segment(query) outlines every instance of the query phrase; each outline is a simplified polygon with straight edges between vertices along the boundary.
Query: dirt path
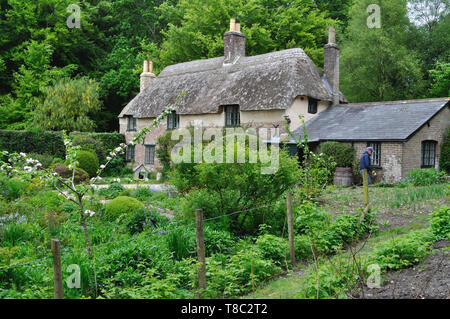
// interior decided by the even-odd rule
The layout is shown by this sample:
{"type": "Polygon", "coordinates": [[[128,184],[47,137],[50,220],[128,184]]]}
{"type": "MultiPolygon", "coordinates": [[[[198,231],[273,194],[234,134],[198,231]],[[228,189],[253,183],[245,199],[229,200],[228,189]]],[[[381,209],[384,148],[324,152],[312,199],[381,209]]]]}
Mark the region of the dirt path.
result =
{"type": "Polygon", "coordinates": [[[450,241],[446,240],[435,243],[434,247],[435,251],[424,260],[425,261],[413,267],[397,271],[389,271],[384,277],[387,283],[380,288],[364,288],[364,298],[361,292],[355,298],[379,299],[450,299],[450,253],[448,248],[450,245],[450,241]]]}

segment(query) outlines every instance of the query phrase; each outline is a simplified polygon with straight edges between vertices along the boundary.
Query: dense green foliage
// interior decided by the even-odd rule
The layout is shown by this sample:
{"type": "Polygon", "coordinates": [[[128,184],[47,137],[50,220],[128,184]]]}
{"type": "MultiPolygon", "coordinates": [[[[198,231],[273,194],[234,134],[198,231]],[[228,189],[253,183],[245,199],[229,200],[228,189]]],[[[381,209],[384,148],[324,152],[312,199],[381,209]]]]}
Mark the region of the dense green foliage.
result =
{"type": "MultiPolygon", "coordinates": [[[[72,133],[71,135],[74,145],[81,145],[83,149],[96,151],[100,164],[105,163],[106,155],[123,143],[125,143],[125,135],[116,132],[108,133],[94,133],[90,132],[80,133],[72,133]]],[[[105,169],[102,174],[102,176],[121,176],[130,173],[125,167],[125,154],[120,154],[115,157],[105,169]]]]}
{"type": "Polygon", "coordinates": [[[329,158],[331,157],[336,163],[336,167],[352,167],[355,151],[352,146],[343,144],[344,143],[335,142],[329,141],[331,142],[326,142],[320,145],[318,152],[325,154],[329,158]]]}
{"type": "Polygon", "coordinates": [[[446,176],[444,172],[437,170],[433,168],[423,169],[419,169],[415,168],[410,171],[405,179],[400,182],[401,184],[406,185],[411,184],[415,186],[425,186],[444,182],[446,180],[446,176]]]}
{"type": "Polygon", "coordinates": [[[131,197],[123,196],[118,196],[106,205],[105,213],[105,217],[109,220],[116,220],[126,215],[133,214],[138,210],[144,207],[143,204],[136,199],[131,197]]]}
{"type": "MultiPolygon", "coordinates": [[[[224,215],[228,215],[217,220],[224,228],[230,231],[240,233],[256,233],[259,224],[263,223],[265,211],[264,209],[255,209],[256,207],[274,205],[285,191],[293,187],[299,179],[297,160],[280,149],[278,167],[274,174],[265,174],[261,172],[264,167],[270,167],[270,162],[265,164],[258,159],[257,163],[219,163],[182,163],[174,165],[174,170],[171,176],[171,181],[177,188],[179,192],[187,193],[185,198],[183,211],[186,217],[191,217],[195,209],[203,209],[205,218],[217,218],[224,215]],[[240,214],[230,214],[238,211],[244,211],[240,214]]],[[[248,145],[242,146],[238,143],[234,150],[234,155],[244,152],[248,159],[249,149],[248,145]]]]}
{"type": "Polygon", "coordinates": [[[430,224],[433,235],[438,239],[450,239],[450,207],[442,206],[441,208],[436,210],[433,212],[430,224]]]}
{"type": "Polygon", "coordinates": [[[99,91],[99,85],[93,81],[86,78],[79,78],[75,79],[63,78],[52,86],[41,89],[44,95],[43,100],[39,103],[34,111],[34,124],[38,127],[47,130],[58,131],[56,130],[77,131],[93,131],[95,127],[95,123],[90,117],[100,110],[99,91]]]}
{"type": "Polygon", "coordinates": [[[90,177],[92,177],[96,176],[99,166],[98,159],[96,154],[90,151],[84,151],[82,150],[77,153],[76,158],[78,162],[79,167],[84,170],[88,173],[90,177]]]}
{"type": "Polygon", "coordinates": [[[352,101],[399,99],[422,97],[447,96],[448,89],[449,25],[449,1],[442,1],[441,11],[422,10],[429,0],[409,0],[410,6],[406,7],[406,0],[397,1],[341,0],[337,1],[311,0],[278,1],[256,0],[245,1],[241,0],[143,0],[97,1],[41,0],[29,2],[2,0],[1,4],[2,12],[0,31],[4,39],[0,45],[0,129],[24,129],[33,126],[34,118],[41,127],[54,129],[74,127],[80,130],[92,130],[105,131],[117,130],[118,124],[117,116],[123,107],[139,90],[139,76],[144,58],[154,60],[156,74],[170,64],[223,55],[223,35],[228,29],[229,17],[237,17],[247,38],[246,55],[255,55],[295,47],[301,47],[320,68],[323,64],[323,46],[327,40],[327,28],[332,25],[337,26],[337,38],[342,47],[342,91],[352,101]],[[380,4],[382,26],[379,30],[366,28],[367,4],[380,4]],[[78,4],[81,11],[81,28],[68,28],[67,20],[72,13],[67,11],[70,4],[78,4]],[[69,100],[60,99],[60,92],[71,91],[69,100]],[[86,103],[78,103],[88,98],[80,93],[90,91],[92,98],[86,103]],[[89,116],[79,117],[73,110],[81,110],[89,116]],[[77,87],[81,90],[68,90],[77,87]]]}
{"type": "Polygon", "coordinates": [[[61,133],[57,132],[49,132],[37,130],[35,131],[22,131],[0,130],[0,149],[12,152],[37,153],[40,154],[50,154],[60,158],[65,158],[65,149],[61,133]]]}
{"type": "Polygon", "coordinates": [[[440,169],[445,171],[446,173],[450,175],[450,128],[447,128],[447,129],[444,136],[444,140],[441,146],[441,151],[439,161],[439,165],[440,169]]]}

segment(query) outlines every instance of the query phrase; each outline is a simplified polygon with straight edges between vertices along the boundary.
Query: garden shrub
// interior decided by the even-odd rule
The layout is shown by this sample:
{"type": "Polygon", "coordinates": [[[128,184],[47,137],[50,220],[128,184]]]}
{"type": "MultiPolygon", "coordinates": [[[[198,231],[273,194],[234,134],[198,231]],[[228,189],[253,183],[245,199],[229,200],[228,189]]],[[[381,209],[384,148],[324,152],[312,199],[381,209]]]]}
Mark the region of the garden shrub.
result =
{"type": "Polygon", "coordinates": [[[226,266],[227,270],[228,288],[228,293],[231,295],[236,295],[251,291],[252,285],[252,276],[253,278],[253,284],[257,286],[266,281],[281,273],[282,269],[275,264],[272,260],[265,259],[261,250],[255,247],[249,246],[250,247],[245,247],[239,251],[229,259],[229,262],[226,266]],[[253,277],[252,274],[252,269],[253,271],[253,277]]]}
{"type": "Polygon", "coordinates": [[[105,196],[108,199],[113,199],[119,196],[125,189],[121,184],[117,183],[113,183],[108,186],[108,188],[102,188],[98,190],[98,194],[101,196],[105,196]]]}
{"type": "Polygon", "coordinates": [[[307,260],[313,257],[313,254],[311,248],[311,243],[310,238],[306,235],[296,235],[294,239],[295,244],[294,246],[296,259],[299,260],[307,260]]]}
{"type": "Polygon", "coordinates": [[[354,160],[355,152],[354,147],[346,145],[342,143],[338,142],[328,141],[330,142],[325,142],[321,144],[318,150],[318,153],[322,153],[329,158],[332,157],[336,163],[336,167],[351,167],[354,160]]]}
{"type": "Polygon", "coordinates": [[[23,194],[23,184],[24,183],[19,180],[14,178],[10,179],[6,176],[2,174],[0,174],[0,197],[3,197],[5,200],[10,201],[17,199],[23,194]]]}
{"type": "Polygon", "coordinates": [[[132,235],[140,233],[145,229],[149,227],[153,228],[160,227],[164,225],[168,222],[168,218],[159,214],[156,210],[150,210],[143,208],[141,208],[127,218],[125,223],[128,231],[132,235]]]}
{"type": "MultiPolygon", "coordinates": [[[[57,164],[53,167],[53,171],[57,173],[63,178],[71,178],[74,170],[70,170],[65,164],[57,164]]],[[[75,171],[74,181],[76,184],[83,183],[89,181],[89,175],[86,171],[81,168],[77,167],[75,171]]]]}
{"type": "Polygon", "coordinates": [[[446,173],[450,175],[450,127],[446,130],[443,142],[441,146],[441,151],[440,155],[439,164],[440,169],[444,170],[446,173]]]}
{"type": "Polygon", "coordinates": [[[144,207],[144,205],[136,199],[131,197],[123,196],[119,196],[111,201],[106,205],[105,216],[106,220],[116,220],[121,217],[125,215],[129,215],[134,213],[140,209],[144,207]]]}
{"type": "Polygon", "coordinates": [[[265,234],[258,237],[256,241],[256,246],[262,253],[262,258],[272,260],[276,265],[280,266],[286,263],[288,259],[287,255],[289,251],[289,247],[287,242],[285,239],[269,234],[265,234]]]}
{"type": "MultiPolygon", "coordinates": [[[[97,143],[102,145],[102,147],[106,154],[108,154],[122,143],[125,143],[125,137],[123,134],[115,132],[109,133],[104,133],[84,132],[82,133],[79,132],[71,134],[71,138],[75,139],[81,136],[84,137],[88,137],[94,139],[97,143]]],[[[125,166],[125,153],[118,155],[112,159],[110,163],[104,170],[102,174],[104,176],[124,176],[129,174],[129,170],[122,172],[121,171],[125,166]]],[[[101,156],[99,156],[99,163],[104,164],[101,156]]]]}
{"type": "Polygon", "coordinates": [[[99,168],[99,164],[98,159],[96,154],[90,151],[84,151],[82,150],[77,153],[76,159],[78,162],[78,166],[89,174],[90,177],[95,177],[99,168]]]}
{"type": "Polygon", "coordinates": [[[230,254],[233,250],[236,244],[236,239],[232,237],[232,235],[227,231],[217,230],[209,226],[204,227],[205,248],[205,252],[206,256],[210,256],[217,253],[230,254]]]}
{"type": "Polygon", "coordinates": [[[432,212],[431,217],[430,226],[433,233],[437,240],[446,239],[450,239],[450,207],[446,206],[442,206],[441,208],[437,209],[432,212]]]}
{"type": "Polygon", "coordinates": [[[426,186],[430,185],[444,182],[446,177],[444,172],[433,169],[435,168],[421,169],[415,168],[410,171],[407,176],[403,183],[409,184],[413,184],[415,186],[426,186]]]}
{"type": "Polygon", "coordinates": [[[410,266],[423,260],[424,258],[429,252],[432,240],[428,229],[424,230],[412,232],[399,238],[395,238],[381,243],[375,246],[373,254],[374,260],[379,264],[381,268],[392,269],[398,269],[410,266]]]}
{"type": "Polygon", "coordinates": [[[91,137],[87,136],[76,136],[73,140],[73,146],[80,146],[82,150],[88,151],[92,152],[96,154],[99,162],[104,164],[106,157],[106,151],[103,146],[103,143],[91,137]]]}
{"type": "Polygon", "coordinates": [[[139,200],[143,202],[145,201],[152,196],[152,193],[149,188],[144,187],[140,187],[131,192],[131,196],[132,196],[139,200]]]}
{"type": "MultiPolygon", "coordinates": [[[[262,222],[265,211],[261,210],[247,210],[251,208],[276,204],[280,196],[284,194],[286,190],[290,188],[298,182],[298,163],[296,159],[280,149],[278,170],[273,174],[262,174],[261,169],[268,166],[260,162],[256,163],[202,163],[189,166],[193,164],[175,164],[173,173],[171,177],[179,193],[189,193],[184,200],[185,214],[192,215],[193,211],[198,208],[203,209],[205,219],[229,214],[238,211],[244,211],[240,214],[234,214],[218,221],[234,234],[251,234],[258,231],[258,221],[262,222]]],[[[238,151],[249,152],[248,147],[237,146],[234,150],[236,156],[238,151]]]]}

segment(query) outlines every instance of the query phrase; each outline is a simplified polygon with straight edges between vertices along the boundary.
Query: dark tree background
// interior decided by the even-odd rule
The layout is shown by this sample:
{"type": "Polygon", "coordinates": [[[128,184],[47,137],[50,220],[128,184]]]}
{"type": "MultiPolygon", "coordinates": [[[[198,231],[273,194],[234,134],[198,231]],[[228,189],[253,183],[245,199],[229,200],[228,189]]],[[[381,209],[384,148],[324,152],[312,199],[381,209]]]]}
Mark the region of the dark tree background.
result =
{"type": "MultiPolygon", "coordinates": [[[[450,31],[449,0],[370,0],[130,0],[37,0],[33,1],[13,0],[0,0],[0,129],[26,129],[43,126],[42,105],[52,99],[52,108],[65,107],[49,95],[53,87],[63,81],[69,89],[81,83],[78,79],[90,79],[82,90],[97,87],[100,111],[88,113],[96,131],[113,131],[118,129],[117,116],[125,104],[139,92],[139,76],[144,58],[155,61],[155,73],[159,72],[167,65],[191,60],[221,56],[223,52],[223,33],[227,31],[229,18],[236,17],[241,21],[242,31],[247,35],[247,55],[253,55],[295,47],[303,48],[318,66],[323,66],[323,46],[326,42],[328,26],[334,25],[339,30],[338,39],[342,49],[342,90],[352,102],[442,96],[449,96],[450,70],[450,31]],[[365,22],[368,16],[366,9],[369,2],[381,5],[382,28],[378,30],[366,29],[365,22]],[[66,20],[73,13],[66,10],[70,4],[77,4],[81,10],[81,28],[68,29],[66,20]]],[[[75,108],[87,111],[81,104],[75,108]]]]}

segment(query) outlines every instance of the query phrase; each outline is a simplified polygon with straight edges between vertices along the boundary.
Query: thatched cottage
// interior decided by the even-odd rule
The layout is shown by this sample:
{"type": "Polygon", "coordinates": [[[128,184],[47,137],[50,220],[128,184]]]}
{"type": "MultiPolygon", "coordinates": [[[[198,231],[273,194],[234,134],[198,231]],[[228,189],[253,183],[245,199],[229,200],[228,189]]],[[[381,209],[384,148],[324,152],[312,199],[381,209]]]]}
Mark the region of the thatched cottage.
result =
{"type": "MultiPolygon", "coordinates": [[[[140,77],[140,92],[119,114],[120,132],[125,134],[127,143],[131,142],[134,134],[151,123],[167,106],[174,105],[175,110],[166,121],[148,135],[143,144],[128,147],[126,156],[133,168],[136,176],[145,171],[154,171],[160,164],[155,154],[157,138],[167,131],[201,123],[203,127],[231,127],[235,126],[278,128],[283,134],[284,123],[288,121],[290,130],[298,130],[301,125],[300,114],[306,120],[314,143],[324,140],[339,140],[353,143],[357,149],[357,157],[368,143],[382,143],[381,157],[375,158],[385,170],[386,178],[400,179],[411,167],[421,167],[416,161],[406,164],[408,148],[414,148],[412,155],[418,158],[422,141],[404,143],[414,135],[421,140],[422,132],[435,131],[435,135],[426,136],[426,141],[435,141],[436,147],[427,156],[434,154],[434,164],[439,154],[438,144],[442,139],[443,130],[448,123],[448,108],[434,104],[432,109],[428,109],[429,104],[406,103],[400,108],[386,102],[385,110],[371,104],[349,105],[339,89],[339,47],[335,42],[334,28],[330,28],[329,39],[324,48],[324,72],[320,70],[305,53],[302,49],[291,49],[255,56],[245,56],[245,35],[241,32],[239,23],[231,18],[229,31],[224,34],[224,56],[167,66],[158,76],[154,76],[152,61],[144,61],[143,72],[140,77]],[[391,131],[382,116],[392,106],[391,113],[400,112],[414,104],[418,107],[412,107],[407,119],[397,116],[391,131]],[[387,143],[396,143],[395,147],[400,147],[395,159],[391,159],[387,143]],[[360,118],[367,111],[355,112],[358,110],[377,111],[377,122],[371,122],[372,115],[360,118]],[[320,135],[322,130],[329,133],[341,133],[340,137],[320,135]],[[398,125],[405,126],[404,131],[395,130],[398,125]],[[363,138],[359,131],[368,135],[363,138]],[[352,129],[360,127],[360,131],[352,129]]],[[[433,148],[425,143],[422,147],[433,148]]]]}

